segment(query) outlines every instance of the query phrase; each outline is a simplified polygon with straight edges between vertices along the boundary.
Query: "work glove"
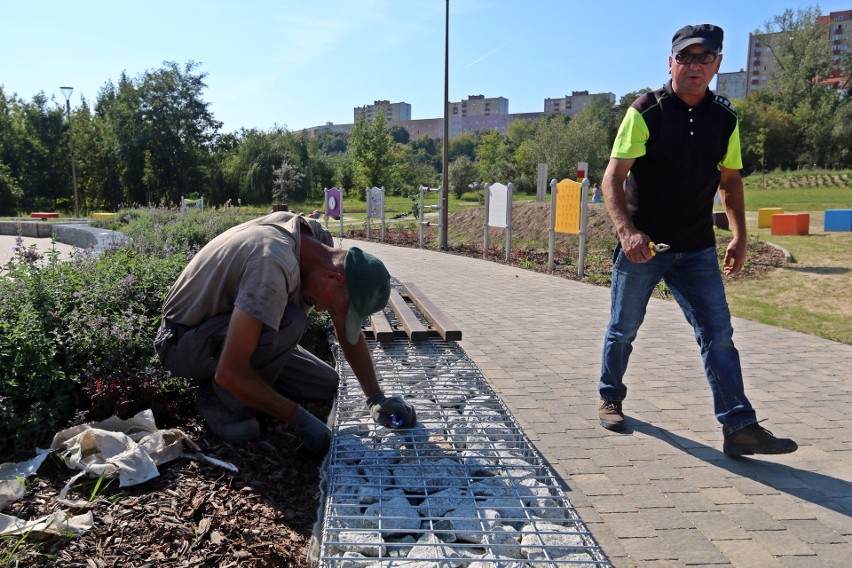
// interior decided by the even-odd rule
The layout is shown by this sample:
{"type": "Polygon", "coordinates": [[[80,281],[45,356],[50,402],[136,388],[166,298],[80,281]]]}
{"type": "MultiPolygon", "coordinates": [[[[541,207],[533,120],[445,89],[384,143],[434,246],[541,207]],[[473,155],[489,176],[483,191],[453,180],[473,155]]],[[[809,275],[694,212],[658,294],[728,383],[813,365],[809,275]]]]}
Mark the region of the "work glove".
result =
{"type": "Polygon", "coordinates": [[[374,421],[379,424],[392,428],[397,428],[402,427],[406,428],[413,427],[416,423],[416,412],[413,406],[407,403],[400,396],[387,397],[382,393],[378,393],[368,398],[366,402],[367,406],[374,421]]]}
{"type": "Polygon", "coordinates": [[[310,453],[316,456],[322,456],[326,454],[330,446],[331,430],[327,425],[300,406],[298,406],[296,413],[290,421],[285,424],[302,440],[304,448],[310,453]]]}

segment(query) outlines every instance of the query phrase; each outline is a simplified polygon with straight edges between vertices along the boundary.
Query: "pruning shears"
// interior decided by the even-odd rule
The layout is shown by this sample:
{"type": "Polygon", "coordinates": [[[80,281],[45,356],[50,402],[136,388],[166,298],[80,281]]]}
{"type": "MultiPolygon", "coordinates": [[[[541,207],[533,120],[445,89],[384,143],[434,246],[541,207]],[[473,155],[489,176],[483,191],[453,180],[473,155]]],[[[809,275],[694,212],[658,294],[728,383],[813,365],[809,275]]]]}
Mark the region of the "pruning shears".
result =
{"type": "Polygon", "coordinates": [[[648,246],[651,252],[652,258],[658,252],[664,252],[670,249],[670,245],[662,243],[656,244],[653,242],[648,242],[648,246]]]}

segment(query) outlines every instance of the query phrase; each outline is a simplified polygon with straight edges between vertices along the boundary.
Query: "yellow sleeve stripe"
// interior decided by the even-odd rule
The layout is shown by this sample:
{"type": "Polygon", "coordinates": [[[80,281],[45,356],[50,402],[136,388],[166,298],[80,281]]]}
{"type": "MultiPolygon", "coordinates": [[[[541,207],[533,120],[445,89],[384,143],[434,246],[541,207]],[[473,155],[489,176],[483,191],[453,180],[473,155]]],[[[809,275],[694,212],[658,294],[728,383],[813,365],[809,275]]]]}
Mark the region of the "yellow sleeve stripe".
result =
{"type": "Polygon", "coordinates": [[[730,137],[728,143],[728,147],[725,155],[719,165],[728,169],[739,170],[743,168],[741,150],[739,131],[739,124],[738,120],[735,128],[730,137]]]}
{"type": "Polygon", "coordinates": [[[633,159],[646,155],[646,144],[649,138],[649,130],[641,114],[634,108],[630,106],[620,126],[614,142],[610,158],[616,158],[633,159]]]}

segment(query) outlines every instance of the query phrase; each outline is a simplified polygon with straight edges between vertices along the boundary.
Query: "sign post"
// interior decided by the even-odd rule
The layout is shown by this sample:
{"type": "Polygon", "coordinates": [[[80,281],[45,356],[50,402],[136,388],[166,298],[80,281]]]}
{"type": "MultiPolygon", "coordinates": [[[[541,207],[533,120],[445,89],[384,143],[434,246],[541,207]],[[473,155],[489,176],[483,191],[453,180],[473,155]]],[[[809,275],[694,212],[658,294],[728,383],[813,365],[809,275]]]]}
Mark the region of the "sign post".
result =
{"type": "Polygon", "coordinates": [[[381,240],[383,243],[385,236],[385,223],[384,200],[385,188],[373,187],[366,190],[367,196],[367,238],[371,239],[371,226],[373,217],[379,217],[381,220],[381,240]]]}
{"type": "Polygon", "coordinates": [[[537,201],[544,202],[546,197],[547,187],[548,187],[547,183],[548,165],[545,163],[539,163],[537,167],[537,201]]]}
{"type": "Polygon", "coordinates": [[[588,162],[578,162],[577,181],[581,183],[581,191],[582,195],[580,213],[579,248],[578,275],[581,279],[584,275],[584,266],[586,250],[587,207],[588,199],[588,192],[590,184],[587,173],[588,171],[588,162]]]}
{"type": "Polygon", "coordinates": [[[490,183],[485,185],[485,219],[483,253],[485,255],[488,249],[488,227],[506,228],[506,261],[509,262],[511,251],[511,210],[512,202],[513,184],[509,182],[508,186],[499,183],[491,184],[490,183]]]}
{"type": "Polygon", "coordinates": [[[555,240],[555,233],[578,234],[580,238],[580,262],[577,275],[583,277],[585,218],[584,211],[586,205],[583,192],[587,192],[588,184],[579,183],[569,179],[565,179],[557,183],[555,179],[551,181],[551,231],[548,255],[548,272],[552,272],[554,268],[555,240]]]}

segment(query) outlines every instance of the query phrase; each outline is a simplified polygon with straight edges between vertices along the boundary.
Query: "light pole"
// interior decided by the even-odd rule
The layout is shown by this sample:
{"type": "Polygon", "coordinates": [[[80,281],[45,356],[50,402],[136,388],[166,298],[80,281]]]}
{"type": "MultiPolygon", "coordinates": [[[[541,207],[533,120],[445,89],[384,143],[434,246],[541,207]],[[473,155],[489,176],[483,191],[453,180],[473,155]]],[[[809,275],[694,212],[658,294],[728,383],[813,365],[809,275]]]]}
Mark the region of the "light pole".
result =
{"type": "Polygon", "coordinates": [[[448,250],[448,195],[449,191],[448,182],[448,174],[449,128],[449,118],[448,68],[449,54],[448,56],[449,43],[449,0],[446,0],[445,15],[445,39],[444,94],[443,106],[444,110],[443,130],[443,163],[442,182],[443,192],[441,198],[439,242],[439,247],[443,250],[448,250]]]}
{"type": "Polygon", "coordinates": [[[61,92],[66,99],[66,104],[69,132],[69,144],[71,160],[72,175],[72,179],[74,195],[74,200],[75,216],[79,218],[79,205],[74,156],[73,135],[71,121],[71,115],[70,98],[73,92],[73,87],[60,87],[61,92]]]}

